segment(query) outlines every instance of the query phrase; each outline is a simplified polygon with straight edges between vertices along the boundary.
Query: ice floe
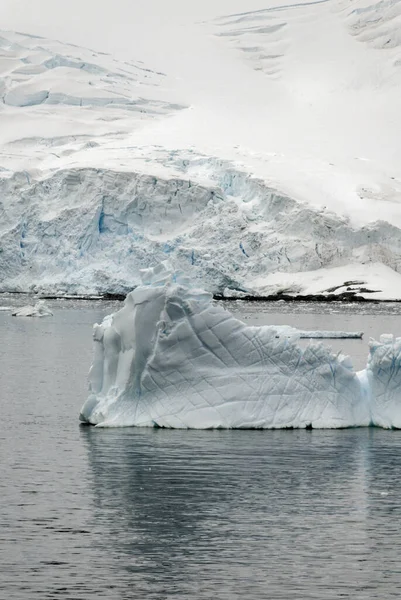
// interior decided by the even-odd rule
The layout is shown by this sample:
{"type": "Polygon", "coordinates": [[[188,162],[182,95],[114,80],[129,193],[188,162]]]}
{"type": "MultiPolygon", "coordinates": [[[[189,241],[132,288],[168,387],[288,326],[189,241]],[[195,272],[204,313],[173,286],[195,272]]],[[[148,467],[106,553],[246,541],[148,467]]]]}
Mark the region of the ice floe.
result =
{"type": "Polygon", "coordinates": [[[34,305],[27,305],[20,308],[12,312],[12,316],[21,317],[41,317],[52,316],[53,314],[48,307],[44,300],[40,300],[34,305]]]}

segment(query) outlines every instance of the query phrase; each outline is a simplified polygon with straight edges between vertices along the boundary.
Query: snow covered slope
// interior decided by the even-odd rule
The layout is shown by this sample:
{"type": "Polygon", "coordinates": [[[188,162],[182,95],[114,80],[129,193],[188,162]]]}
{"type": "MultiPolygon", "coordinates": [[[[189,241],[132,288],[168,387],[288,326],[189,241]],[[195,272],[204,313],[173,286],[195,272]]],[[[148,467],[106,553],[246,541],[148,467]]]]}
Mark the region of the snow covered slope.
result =
{"type": "Polygon", "coordinates": [[[95,357],[90,374],[90,394],[81,411],[80,418],[83,422],[103,426],[156,426],[178,428],[332,428],[375,425],[387,428],[400,428],[401,338],[383,335],[379,343],[371,341],[368,368],[356,374],[349,358],[341,354],[334,354],[322,344],[311,344],[303,350],[297,342],[302,332],[267,326],[257,327],[247,326],[218,305],[211,303],[211,295],[193,287],[182,273],[172,272],[166,263],[142,272],[143,283],[127,296],[123,308],[94,326],[95,357]]]}
{"type": "Polygon", "coordinates": [[[100,10],[94,0],[60,6],[49,0],[4,0],[1,4],[0,61],[0,274],[0,290],[29,290],[89,293],[126,291],[139,283],[139,270],[167,257],[214,293],[339,293],[346,290],[377,298],[401,298],[401,115],[399,108],[401,77],[401,1],[325,0],[281,5],[273,0],[207,0],[194,7],[179,0],[151,0],[144,5],[118,0],[100,10]]]}

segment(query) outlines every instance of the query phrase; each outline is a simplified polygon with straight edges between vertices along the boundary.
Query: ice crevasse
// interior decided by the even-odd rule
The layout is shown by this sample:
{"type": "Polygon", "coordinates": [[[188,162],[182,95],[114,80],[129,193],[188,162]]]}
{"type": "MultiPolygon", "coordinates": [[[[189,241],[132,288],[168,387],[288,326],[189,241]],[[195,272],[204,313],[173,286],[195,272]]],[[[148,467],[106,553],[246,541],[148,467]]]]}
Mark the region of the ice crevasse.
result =
{"type": "Polygon", "coordinates": [[[374,425],[387,428],[401,428],[401,339],[388,335],[381,336],[380,342],[372,341],[366,369],[354,372],[350,358],[342,354],[335,354],[321,343],[311,343],[304,349],[298,343],[299,335],[288,336],[271,326],[247,326],[213,301],[209,293],[192,287],[188,278],[163,264],[141,272],[142,284],[127,296],[123,308],[94,326],[95,355],[90,372],[90,395],[81,410],[80,421],[99,426],[150,426],[174,428],[338,428],[374,425]]]}

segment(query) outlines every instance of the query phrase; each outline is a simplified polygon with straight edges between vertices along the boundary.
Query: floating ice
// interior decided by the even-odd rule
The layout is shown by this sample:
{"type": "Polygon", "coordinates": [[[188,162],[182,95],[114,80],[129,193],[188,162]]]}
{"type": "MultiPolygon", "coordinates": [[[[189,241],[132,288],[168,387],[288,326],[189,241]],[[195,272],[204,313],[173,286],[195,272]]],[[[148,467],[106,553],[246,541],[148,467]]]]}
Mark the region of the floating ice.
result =
{"type": "Polygon", "coordinates": [[[298,335],[300,339],[362,339],[363,335],[363,332],[352,332],[327,330],[300,330],[287,325],[283,326],[275,326],[277,336],[282,336],[293,337],[294,335],[298,335]]]}
{"type": "Polygon", "coordinates": [[[142,271],[142,284],[128,295],[121,310],[105,318],[102,324],[94,326],[95,355],[90,374],[90,394],[81,411],[80,420],[99,426],[154,426],[178,428],[286,428],[290,427],[339,428],[374,424],[386,427],[401,426],[401,411],[397,407],[400,385],[401,338],[382,336],[380,343],[372,342],[367,369],[358,373],[354,372],[350,359],[342,354],[335,354],[321,343],[311,343],[303,350],[297,343],[299,332],[289,337],[287,328],[247,326],[235,318],[221,306],[213,303],[210,294],[190,286],[187,278],[170,271],[167,264],[142,271]]]}
{"type": "Polygon", "coordinates": [[[43,300],[39,300],[34,306],[30,305],[25,306],[16,310],[16,311],[12,313],[12,316],[23,317],[41,317],[52,316],[53,314],[43,300]]]}

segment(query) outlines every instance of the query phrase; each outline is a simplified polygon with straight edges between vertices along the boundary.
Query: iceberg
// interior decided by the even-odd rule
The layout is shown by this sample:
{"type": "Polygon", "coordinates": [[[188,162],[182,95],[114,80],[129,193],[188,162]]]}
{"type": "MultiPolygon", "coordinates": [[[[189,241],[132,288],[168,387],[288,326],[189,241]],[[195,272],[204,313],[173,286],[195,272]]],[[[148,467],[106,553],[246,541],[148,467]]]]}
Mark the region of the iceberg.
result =
{"type": "Polygon", "coordinates": [[[247,326],[213,301],[211,294],[191,286],[188,277],[171,269],[167,263],[141,271],[142,284],[126,296],[123,308],[94,326],[95,356],[90,372],[90,394],[80,413],[80,421],[98,426],[142,426],[176,428],[339,428],[375,425],[383,427],[401,427],[401,411],[398,407],[401,387],[401,338],[382,336],[380,342],[371,342],[369,359],[366,369],[358,373],[354,371],[350,358],[340,353],[335,354],[321,343],[311,343],[304,349],[298,345],[299,333],[296,329],[290,336],[288,328],[247,326]]]}
{"type": "Polygon", "coordinates": [[[39,300],[34,306],[30,305],[27,305],[16,310],[16,311],[12,312],[12,316],[21,317],[41,317],[52,316],[53,314],[43,300],[39,300]]]}

